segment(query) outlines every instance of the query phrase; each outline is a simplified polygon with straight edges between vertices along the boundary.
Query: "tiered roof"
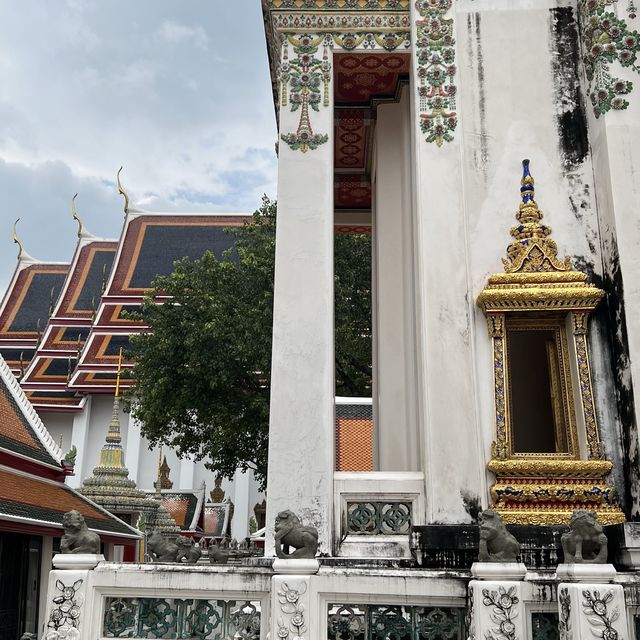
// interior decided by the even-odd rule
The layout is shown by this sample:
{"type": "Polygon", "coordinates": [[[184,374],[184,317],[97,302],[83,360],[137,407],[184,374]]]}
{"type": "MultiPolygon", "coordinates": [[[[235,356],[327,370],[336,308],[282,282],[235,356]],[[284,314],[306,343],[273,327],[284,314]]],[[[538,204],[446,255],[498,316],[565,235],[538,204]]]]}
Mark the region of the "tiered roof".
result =
{"type": "Polygon", "coordinates": [[[21,382],[29,398],[38,409],[74,410],[82,407],[86,397],[67,387],[70,376],[76,365],[78,355],[88,336],[108,277],[110,273],[117,248],[117,241],[98,239],[81,230],[72,262],[57,302],[49,319],[34,357],[21,382]]]}
{"type": "Polygon", "coordinates": [[[62,288],[69,268],[69,264],[39,262],[20,249],[16,269],[0,306],[0,353],[15,375],[21,376],[29,365],[62,288]]]}
{"type": "MultiPolygon", "coordinates": [[[[128,348],[130,335],[143,332],[146,328],[143,322],[127,317],[127,312],[134,313],[138,310],[155,277],[171,274],[174,262],[188,256],[196,259],[209,249],[218,257],[233,245],[233,238],[223,230],[227,227],[242,224],[249,217],[242,215],[161,214],[155,213],[130,212],[127,216],[112,270],[79,361],[71,376],[69,388],[87,393],[114,393],[119,350],[128,348]]],[[[120,381],[125,389],[128,385],[127,379],[120,381]]]]}

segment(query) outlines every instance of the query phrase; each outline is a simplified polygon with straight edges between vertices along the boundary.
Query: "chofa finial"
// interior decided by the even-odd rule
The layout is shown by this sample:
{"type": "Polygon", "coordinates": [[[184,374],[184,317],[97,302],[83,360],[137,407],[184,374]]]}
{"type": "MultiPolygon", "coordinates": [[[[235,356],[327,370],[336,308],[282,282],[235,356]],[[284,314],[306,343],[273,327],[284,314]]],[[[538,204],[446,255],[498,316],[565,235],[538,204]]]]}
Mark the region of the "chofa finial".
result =
{"type": "Polygon", "coordinates": [[[83,229],[83,224],[76,210],[75,201],[79,193],[76,193],[72,199],[72,215],[74,220],[78,223],[78,228],[77,235],[80,239],[83,229]]]}
{"type": "Polygon", "coordinates": [[[502,259],[506,273],[529,272],[554,272],[570,270],[570,258],[565,258],[563,262],[557,258],[557,244],[550,238],[551,228],[541,223],[543,215],[535,201],[534,180],[530,172],[530,161],[526,159],[522,161],[523,172],[520,189],[521,201],[516,217],[519,224],[511,228],[510,234],[515,239],[507,248],[507,259],[502,259]]]}
{"type": "Polygon", "coordinates": [[[123,187],[120,179],[120,175],[123,169],[122,165],[117,172],[117,183],[119,192],[124,198],[124,210],[125,214],[129,213],[129,198],[123,187]]]}
{"type": "Polygon", "coordinates": [[[24,253],[24,249],[22,244],[17,235],[17,224],[20,220],[20,217],[14,222],[13,229],[13,242],[18,245],[18,253],[17,258],[19,261],[24,253]]]}

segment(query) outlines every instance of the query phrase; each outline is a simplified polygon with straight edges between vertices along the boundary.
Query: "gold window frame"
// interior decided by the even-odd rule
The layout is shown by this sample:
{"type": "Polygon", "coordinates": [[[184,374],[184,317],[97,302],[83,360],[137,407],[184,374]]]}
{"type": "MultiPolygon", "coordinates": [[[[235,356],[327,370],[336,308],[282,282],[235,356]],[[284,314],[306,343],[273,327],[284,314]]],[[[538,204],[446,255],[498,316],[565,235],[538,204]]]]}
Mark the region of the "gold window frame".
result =
{"type": "MultiPolygon", "coordinates": [[[[505,320],[504,343],[504,357],[506,420],[506,437],[508,454],[510,458],[523,459],[579,459],[580,454],[574,398],[574,388],[573,384],[566,326],[566,317],[559,316],[547,318],[521,317],[511,317],[507,316],[505,320]],[[558,362],[559,380],[549,380],[553,391],[554,384],[560,386],[554,390],[560,400],[563,420],[564,437],[567,444],[567,451],[550,453],[538,452],[515,452],[513,446],[514,441],[513,424],[513,395],[511,391],[511,371],[508,344],[508,335],[510,331],[550,331],[554,332],[556,348],[555,352],[558,362]]],[[[554,431],[559,427],[554,424],[554,431]]]]}

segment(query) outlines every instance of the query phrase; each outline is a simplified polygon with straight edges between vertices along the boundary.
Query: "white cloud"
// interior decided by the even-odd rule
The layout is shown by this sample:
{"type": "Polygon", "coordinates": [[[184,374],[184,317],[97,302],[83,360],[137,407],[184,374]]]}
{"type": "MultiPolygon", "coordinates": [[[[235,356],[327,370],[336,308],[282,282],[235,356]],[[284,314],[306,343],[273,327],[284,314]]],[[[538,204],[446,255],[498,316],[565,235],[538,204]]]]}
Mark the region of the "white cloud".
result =
{"type": "Polygon", "coordinates": [[[157,32],[160,37],[169,43],[176,44],[189,43],[204,50],[208,49],[209,39],[204,29],[200,26],[196,27],[192,27],[170,20],[165,20],[161,25],[157,32]]]}
{"type": "Polygon", "coordinates": [[[131,0],[46,2],[39,0],[0,0],[0,191],[3,195],[0,225],[0,284],[7,281],[15,263],[11,242],[11,223],[19,215],[23,242],[33,257],[61,260],[70,258],[75,236],[68,205],[73,194],[79,191],[78,206],[91,232],[116,238],[122,223],[121,201],[114,186],[116,168],[125,165],[123,179],[132,196],[150,210],[185,211],[251,211],[259,205],[262,192],[275,195],[275,122],[259,1],[237,0],[222,7],[211,0],[131,0]]]}

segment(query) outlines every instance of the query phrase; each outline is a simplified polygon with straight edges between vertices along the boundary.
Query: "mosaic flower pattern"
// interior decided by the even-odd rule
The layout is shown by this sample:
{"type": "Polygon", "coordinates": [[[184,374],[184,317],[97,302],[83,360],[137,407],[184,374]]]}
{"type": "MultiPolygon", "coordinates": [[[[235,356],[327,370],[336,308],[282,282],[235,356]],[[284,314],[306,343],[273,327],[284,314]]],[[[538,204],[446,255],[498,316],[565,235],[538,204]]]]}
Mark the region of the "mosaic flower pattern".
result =
{"type": "MultiPolygon", "coordinates": [[[[611,71],[611,64],[616,61],[623,67],[630,68],[640,73],[640,66],[636,63],[640,47],[640,34],[635,30],[631,30],[625,20],[616,16],[613,12],[607,10],[608,6],[617,5],[617,0],[579,0],[578,4],[584,65],[589,85],[589,95],[596,118],[612,110],[625,110],[630,102],[625,98],[631,91],[634,83],[614,76],[611,71]]],[[[635,18],[635,5],[631,4],[627,11],[630,19],[635,18]]]]}
{"type": "Polygon", "coordinates": [[[609,591],[601,595],[600,591],[596,590],[584,590],[582,594],[584,598],[583,605],[583,610],[591,625],[593,635],[604,640],[619,640],[619,636],[618,631],[614,629],[613,624],[621,616],[617,606],[610,610],[609,605],[614,597],[613,592],[609,591]]]}
{"type": "Polygon", "coordinates": [[[317,148],[328,141],[328,135],[314,133],[311,123],[310,110],[318,112],[321,102],[324,107],[329,106],[329,82],[331,78],[331,65],[328,58],[329,40],[322,36],[305,35],[298,37],[290,36],[284,45],[282,62],[280,70],[281,94],[281,106],[286,107],[290,103],[292,112],[301,111],[296,133],[281,134],[281,138],[293,150],[299,150],[303,153],[317,148]],[[288,51],[288,43],[292,44],[296,57],[290,61],[288,51]],[[322,60],[317,57],[319,47],[324,42],[322,60]]]}
{"type": "Polygon", "coordinates": [[[418,84],[421,130],[425,134],[427,142],[434,143],[439,147],[453,140],[453,134],[457,126],[456,101],[457,88],[454,81],[456,71],[455,56],[454,21],[446,16],[452,7],[453,0],[417,0],[415,6],[421,18],[416,24],[416,51],[418,70],[418,84]]]}

